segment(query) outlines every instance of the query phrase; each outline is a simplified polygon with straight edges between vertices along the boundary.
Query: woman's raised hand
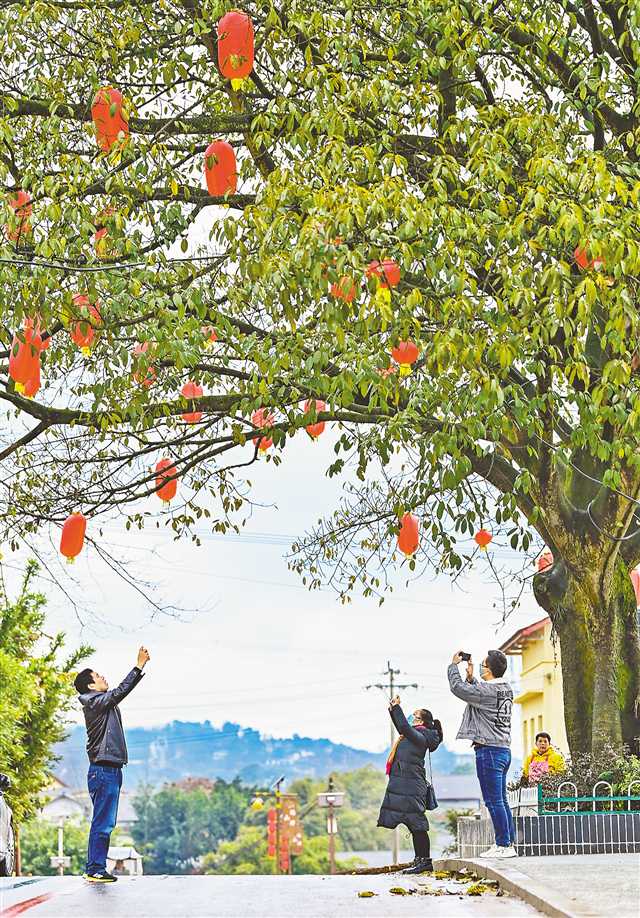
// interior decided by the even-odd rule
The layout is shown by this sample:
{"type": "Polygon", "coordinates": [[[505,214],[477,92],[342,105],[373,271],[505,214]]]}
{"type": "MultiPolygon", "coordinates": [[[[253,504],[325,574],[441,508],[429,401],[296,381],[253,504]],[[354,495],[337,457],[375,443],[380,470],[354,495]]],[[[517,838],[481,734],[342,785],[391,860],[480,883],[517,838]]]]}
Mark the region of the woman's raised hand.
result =
{"type": "Polygon", "coordinates": [[[393,706],[400,705],[400,697],[401,696],[397,695],[395,697],[391,699],[390,706],[393,706]]]}

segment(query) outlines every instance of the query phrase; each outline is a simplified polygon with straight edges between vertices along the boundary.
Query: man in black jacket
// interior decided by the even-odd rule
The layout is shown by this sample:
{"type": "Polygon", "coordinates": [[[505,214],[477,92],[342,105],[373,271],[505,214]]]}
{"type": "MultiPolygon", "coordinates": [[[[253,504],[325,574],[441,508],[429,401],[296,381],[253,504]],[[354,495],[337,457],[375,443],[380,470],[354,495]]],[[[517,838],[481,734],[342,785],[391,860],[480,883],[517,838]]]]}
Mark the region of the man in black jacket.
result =
{"type": "Polygon", "coordinates": [[[110,690],[106,679],[91,669],[85,669],[77,675],[74,683],[83,708],[87,732],[87,752],[90,762],[88,774],[88,787],[93,806],[93,814],[89,837],[87,864],[84,878],[89,881],[99,883],[115,882],[117,878],[109,874],[105,868],[111,833],[115,827],[122,779],[122,767],[128,760],[126,743],[118,704],[136,687],[143,677],[143,668],[150,658],[146,647],[139,648],[136,665],[116,688],[110,690]]]}

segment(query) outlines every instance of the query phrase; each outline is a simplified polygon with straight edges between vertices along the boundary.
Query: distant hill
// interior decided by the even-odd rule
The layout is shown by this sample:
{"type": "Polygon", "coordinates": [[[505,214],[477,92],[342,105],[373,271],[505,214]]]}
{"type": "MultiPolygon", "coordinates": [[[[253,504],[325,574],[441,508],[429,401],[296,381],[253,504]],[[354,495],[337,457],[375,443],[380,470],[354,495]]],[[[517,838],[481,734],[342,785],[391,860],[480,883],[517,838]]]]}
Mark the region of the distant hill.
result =
{"type": "MultiPolygon", "coordinates": [[[[288,782],[299,777],[324,777],[331,771],[350,771],[368,764],[384,769],[387,753],[375,753],[322,739],[313,739],[295,734],[290,738],[278,739],[262,736],[258,731],[227,722],[220,728],[213,727],[209,721],[198,723],[175,721],[157,728],[127,728],[127,739],[130,761],[126,771],[127,789],[131,789],[141,783],[161,784],[193,776],[231,780],[237,776],[246,784],[268,784],[284,774],[288,782]]],[[[85,787],[88,760],[86,756],[84,726],[75,726],[64,742],[58,745],[55,750],[60,759],[56,769],[56,775],[70,787],[85,787]]],[[[456,754],[441,746],[433,756],[433,771],[440,774],[458,774],[474,771],[473,756],[456,754]]]]}

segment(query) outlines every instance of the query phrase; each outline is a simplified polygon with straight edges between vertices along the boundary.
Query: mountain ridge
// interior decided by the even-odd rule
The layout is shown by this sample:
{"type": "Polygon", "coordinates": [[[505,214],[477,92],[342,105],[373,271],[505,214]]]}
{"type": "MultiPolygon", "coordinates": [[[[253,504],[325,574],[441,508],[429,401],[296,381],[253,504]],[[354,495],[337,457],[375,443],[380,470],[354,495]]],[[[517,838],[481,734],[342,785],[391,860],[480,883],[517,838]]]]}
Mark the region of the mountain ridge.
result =
{"type": "MultiPolygon", "coordinates": [[[[228,780],[237,778],[244,784],[266,784],[285,774],[288,781],[301,777],[322,777],[333,771],[350,771],[368,764],[383,770],[388,752],[376,753],[321,738],[306,737],[296,733],[287,738],[272,738],[253,729],[229,721],[215,728],[208,719],[202,722],[174,720],[159,727],[133,727],[126,730],[129,762],[126,768],[127,784],[130,789],[144,783],[157,785],[195,776],[228,780]]],[[[56,746],[54,752],[58,759],[56,774],[67,786],[84,787],[88,762],[85,749],[85,728],[76,724],[64,741],[56,746]]],[[[433,771],[439,774],[467,773],[474,771],[472,755],[459,755],[442,746],[433,755],[433,771]]]]}

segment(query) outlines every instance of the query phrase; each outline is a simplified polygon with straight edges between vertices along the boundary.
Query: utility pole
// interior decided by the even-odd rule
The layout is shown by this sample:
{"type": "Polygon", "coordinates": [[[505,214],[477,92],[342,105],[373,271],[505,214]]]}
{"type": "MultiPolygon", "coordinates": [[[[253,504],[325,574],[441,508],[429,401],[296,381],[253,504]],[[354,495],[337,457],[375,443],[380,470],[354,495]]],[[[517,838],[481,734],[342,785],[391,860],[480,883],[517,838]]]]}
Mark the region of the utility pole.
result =
{"type": "MultiPolygon", "coordinates": [[[[393,669],[389,660],[385,671],[381,674],[389,677],[387,683],[378,683],[367,685],[366,688],[368,690],[374,687],[386,692],[388,690],[390,703],[398,691],[410,688],[418,689],[418,683],[404,684],[396,684],[395,677],[401,674],[401,669],[393,669]]],[[[392,833],[392,864],[395,865],[399,863],[399,827],[395,828],[392,833]]],[[[396,738],[396,730],[392,721],[390,729],[390,740],[392,748],[396,738]]]]}
{"type": "Polygon", "coordinates": [[[281,827],[280,823],[281,815],[281,784],[285,781],[285,776],[282,776],[274,783],[275,793],[276,827],[276,873],[281,874],[281,845],[280,841],[281,835],[281,827]]]}

